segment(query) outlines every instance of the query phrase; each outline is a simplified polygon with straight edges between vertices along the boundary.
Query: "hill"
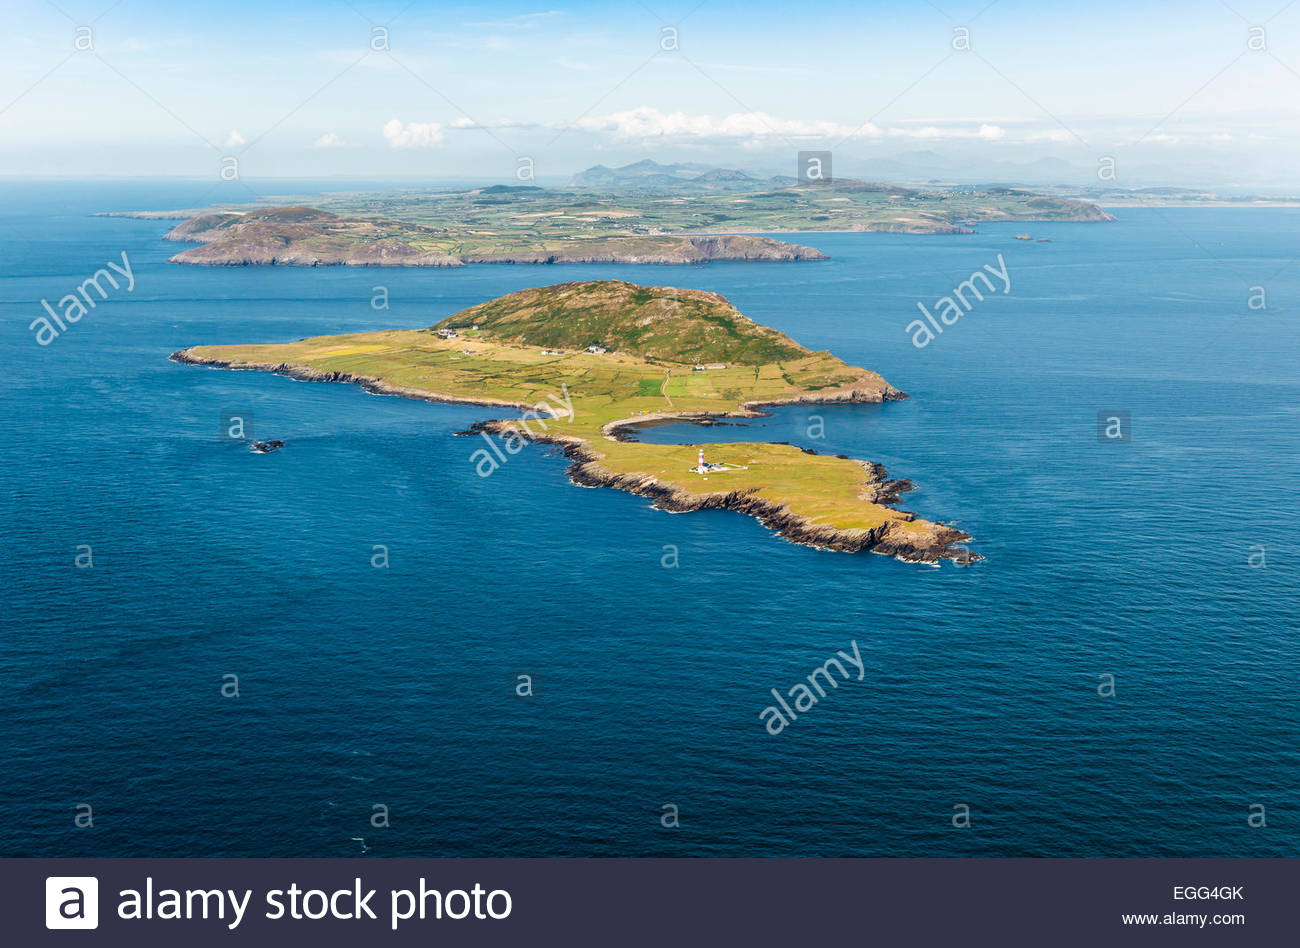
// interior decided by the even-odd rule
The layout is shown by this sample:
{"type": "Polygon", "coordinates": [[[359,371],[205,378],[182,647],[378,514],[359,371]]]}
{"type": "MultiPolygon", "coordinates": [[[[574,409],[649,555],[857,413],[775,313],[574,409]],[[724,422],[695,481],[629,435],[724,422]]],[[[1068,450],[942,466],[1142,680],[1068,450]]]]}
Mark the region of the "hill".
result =
{"type": "Polygon", "coordinates": [[[604,165],[597,165],[572,175],[569,187],[574,188],[665,190],[753,190],[765,187],[779,187],[797,183],[791,178],[760,178],[742,170],[722,168],[696,163],[661,164],[650,159],[644,159],[621,167],[611,168],[604,165]]]}
{"type": "Polygon", "coordinates": [[[636,426],[679,419],[708,424],[717,416],[754,417],[765,404],[885,403],[907,397],[874,372],[847,364],[828,352],[811,352],[784,335],[746,319],[721,296],[703,291],[600,281],[530,289],[467,309],[439,322],[436,327],[466,326],[453,337],[429,330],[397,330],[312,338],[276,345],[197,346],[172,355],[177,362],[273,372],[305,380],[353,382],[375,392],[423,399],[506,406],[523,411],[520,417],[477,424],[469,462],[485,478],[530,440],[559,444],[572,462],[569,477],[584,486],[609,486],[653,498],[657,507],[674,511],[729,509],[749,514],[793,541],[843,551],[871,550],[912,560],[975,559],[958,544],[969,538],[959,530],[919,518],[892,506],[910,483],[888,480],[881,466],[840,455],[823,455],[785,443],[654,444],[630,440],[636,426]],[[617,348],[612,352],[585,352],[593,337],[617,348]],[[710,367],[679,365],[700,360],[710,367]]]}
{"type": "Polygon", "coordinates": [[[522,290],[454,314],[432,328],[437,329],[478,325],[482,337],[501,342],[580,351],[593,344],[639,358],[680,363],[719,362],[741,365],[758,365],[809,356],[808,350],[780,332],[758,324],[741,314],[729,301],[717,294],[699,290],[641,286],[621,281],[589,281],[522,290]]]}
{"type": "Polygon", "coordinates": [[[438,246],[439,232],[419,225],[399,222],[348,218],[316,208],[293,206],[201,215],[174,227],[163,239],[203,244],[172,257],[171,262],[214,265],[317,265],[460,266],[463,262],[438,246]]]}
{"type": "MultiPolygon", "coordinates": [[[[447,228],[385,218],[349,217],[314,208],[293,206],[202,214],[178,225],[165,235],[165,240],[203,244],[173,256],[170,262],[202,265],[397,266],[454,267],[472,263],[544,264],[569,263],[699,264],[717,260],[760,261],[825,260],[825,255],[812,248],[766,237],[749,235],[687,236],[592,236],[581,239],[498,239],[479,232],[469,239],[448,233],[447,228]]],[[[481,192],[493,197],[476,205],[506,203],[520,198],[511,196],[538,189],[498,187],[481,192]]]]}

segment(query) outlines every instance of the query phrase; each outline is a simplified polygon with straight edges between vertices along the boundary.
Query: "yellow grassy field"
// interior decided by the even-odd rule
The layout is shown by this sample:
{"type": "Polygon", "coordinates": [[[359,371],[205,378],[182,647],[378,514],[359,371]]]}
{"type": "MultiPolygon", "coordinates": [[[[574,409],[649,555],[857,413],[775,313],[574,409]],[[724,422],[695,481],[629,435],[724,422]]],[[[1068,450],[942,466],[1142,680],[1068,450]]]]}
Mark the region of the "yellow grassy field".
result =
{"type": "MultiPolygon", "coordinates": [[[[869,529],[893,520],[905,525],[909,516],[863,497],[867,475],[859,461],[804,453],[794,446],[764,443],[705,443],[706,459],[745,468],[706,475],[693,473],[698,446],[646,444],[611,440],[604,429],[610,423],[655,414],[723,414],[740,411],[744,403],[774,401],[884,384],[876,374],[847,364],[822,351],[788,362],[696,372],[688,365],[651,362],[627,355],[576,353],[544,355],[538,347],[501,344],[475,337],[444,339],[425,329],[319,337],[278,345],[197,347],[193,355],[238,364],[288,364],[367,377],[437,397],[547,405],[567,417],[546,418],[544,431],[532,420],[528,427],[535,432],[581,439],[595,454],[602,467],[619,474],[649,474],[664,484],[698,495],[751,490],[812,523],[844,530],[869,529]]],[[[913,530],[929,526],[918,520],[913,530]]]]}

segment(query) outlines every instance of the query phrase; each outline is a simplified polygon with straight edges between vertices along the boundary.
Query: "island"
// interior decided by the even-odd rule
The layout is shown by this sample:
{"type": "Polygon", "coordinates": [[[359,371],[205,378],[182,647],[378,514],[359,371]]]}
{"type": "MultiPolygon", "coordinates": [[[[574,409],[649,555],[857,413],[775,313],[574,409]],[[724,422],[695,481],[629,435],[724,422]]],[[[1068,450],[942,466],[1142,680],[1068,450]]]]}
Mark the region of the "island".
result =
{"type": "Polygon", "coordinates": [[[587,263],[696,264],[722,260],[784,262],[825,260],[827,255],[813,248],[765,235],[826,232],[882,232],[916,234],[968,234],[984,222],[1108,222],[1114,217],[1092,202],[1004,187],[913,188],[841,178],[808,183],[785,177],[761,178],[733,169],[709,169],[644,161],[618,169],[594,168],[577,174],[568,186],[499,185],[458,191],[423,189],[285,196],[286,204],[241,206],[169,212],[115,212],[115,216],[182,220],[165,235],[166,240],[197,244],[170,257],[171,263],[196,265],[393,266],[448,267],[490,263],[535,264],[587,263]]]}
{"type": "Polygon", "coordinates": [[[691,264],[722,260],[796,261],[828,259],[819,250],[766,237],[746,235],[663,236],[595,236],[583,239],[535,240],[525,235],[475,233],[450,236],[446,227],[383,219],[348,217],[312,207],[300,206],[198,215],[173,228],[163,239],[203,244],[172,256],[171,263],[217,266],[279,265],[304,266],[388,266],[457,267],[472,263],[543,264],[576,263],[691,264]]]}
{"type": "Polygon", "coordinates": [[[522,412],[518,417],[481,422],[464,434],[482,440],[466,453],[478,476],[488,477],[529,442],[558,444],[572,462],[567,474],[577,485],[613,487],[651,498],[663,510],[729,509],[750,515],[791,541],[837,551],[872,551],[915,562],[972,561],[979,557],[960,545],[971,537],[952,526],[927,521],[892,506],[911,482],[890,479],[879,464],[779,443],[646,444],[633,439],[636,427],[682,420],[708,424],[722,417],[756,417],[769,405],[892,401],[908,397],[872,371],[847,364],[826,351],[812,352],[784,334],[748,319],[723,297],[707,291],[590,280],[523,290],[462,310],[428,328],[315,337],[278,345],[200,345],[172,354],[173,361],[229,369],[263,370],[299,379],[357,383],[372,392],[435,401],[511,407],[522,412]]]}

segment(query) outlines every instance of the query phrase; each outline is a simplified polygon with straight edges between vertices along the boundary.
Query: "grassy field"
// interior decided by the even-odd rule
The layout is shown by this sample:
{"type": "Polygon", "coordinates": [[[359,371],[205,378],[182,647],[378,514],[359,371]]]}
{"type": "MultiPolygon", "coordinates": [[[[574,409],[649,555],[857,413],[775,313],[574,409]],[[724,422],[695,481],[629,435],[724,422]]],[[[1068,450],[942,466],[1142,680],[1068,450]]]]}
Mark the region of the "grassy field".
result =
{"type": "MultiPolygon", "coordinates": [[[[265,369],[286,365],[321,373],[347,373],[414,396],[545,407],[519,416],[512,426],[535,436],[582,444],[587,458],[612,474],[652,478],[664,488],[697,498],[742,491],[785,511],[811,527],[860,532],[892,524],[895,530],[922,538],[936,527],[872,499],[873,475],[856,459],[810,454],[790,445],[766,443],[704,443],[706,460],[739,469],[696,474],[697,445],[657,445],[615,440],[611,435],[620,425],[662,417],[745,413],[745,405],[805,399],[873,401],[902,396],[876,373],[849,365],[827,352],[811,352],[783,335],[749,321],[714,294],[611,282],[566,285],[522,292],[464,312],[438,324],[462,326],[456,338],[443,338],[435,329],[374,332],[310,338],[286,344],[195,347],[184,354],[191,360],[265,369]],[[545,355],[552,344],[526,338],[528,323],[539,333],[563,319],[563,300],[576,298],[608,313],[602,339],[613,344],[619,333],[646,322],[646,313],[621,304],[631,295],[653,310],[659,300],[674,308],[661,317],[662,328],[725,325],[725,336],[762,340],[762,345],[732,345],[727,368],[698,371],[692,359],[674,360],[667,351],[652,359],[630,347],[599,355],[580,350],[545,355]],[[767,352],[777,352],[779,359],[764,361],[767,352]]],[[[658,334],[655,348],[665,348],[658,334]]]]}
{"type": "Polygon", "coordinates": [[[347,216],[391,219],[428,227],[444,227],[464,243],[458,247],[444,245],[448,251],[491,252],[506,250],[523,240],[554,246],[549,242],[606,236],[721,233],[734,232],[757,233],[877,230],[916,232],[946,232],[964,222],[1034,220],[1107,220],[1107,216],[1090,203],[1006,188],[939,188],[923,190],[843,179],[833,183],[762,189],[749,193],[721,192],[676,193],[568,188],[493,187],[462,192],[419,191],[336,194],[311,199],[311,205],[347,216]]]}

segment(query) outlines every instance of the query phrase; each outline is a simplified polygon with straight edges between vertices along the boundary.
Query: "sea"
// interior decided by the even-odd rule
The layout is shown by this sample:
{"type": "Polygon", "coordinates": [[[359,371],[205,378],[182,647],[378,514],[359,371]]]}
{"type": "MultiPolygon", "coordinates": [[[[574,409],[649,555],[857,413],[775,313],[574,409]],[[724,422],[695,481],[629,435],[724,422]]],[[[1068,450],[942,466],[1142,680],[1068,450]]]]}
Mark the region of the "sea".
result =
{"type": "MultiPolygon", "coordinates": [[[[973,235],[809,234],[792,238],[828,253],[827,262],[394,268],[204,268],[169,265],[168,221],[94,217],[97,212],[197,207],[211,189],[204,181],[0,181],[0,449],[3,607],[0,611],[0,855],[23,856],[1292,856],[1300,850],[1300,491],[1300,208],[1114,207],[1114,224],[982,224],[973,235]],[[879,373],[911,398],[883,405],[794,406],[742,424],[649,428],[647,442],[778,441],[879,462],[916,485],[901,506],[968,532],[980,563],[936,567],[794,545],[738,512],[667,513],[631,493],[574,486],[556,449],[531,445],[482,478],[470,457],[482,442],[456,434],[500,411],[371,395],[357,387],[174,364],[168,354],[195,344],[279,342],[325,334],[427,326],[465,307],[526,287],[596,278],[718,291],[753,319],[879,373]],[[43,347],[31,326],[45,310],[124,253],[134,275],[43,347]],[[858,649],[863,664],[772,735],[763,712],[829,658],[858,649]],[[921,347],[913,321],[987,266],[1008,273],[921,347]],[[269,455],[220,436],[228,415],[252,418],[251,437],[286,443],[269,455]]],[[[320,190],[320,182],[246,184],[259,195],[320,190]]]]}

